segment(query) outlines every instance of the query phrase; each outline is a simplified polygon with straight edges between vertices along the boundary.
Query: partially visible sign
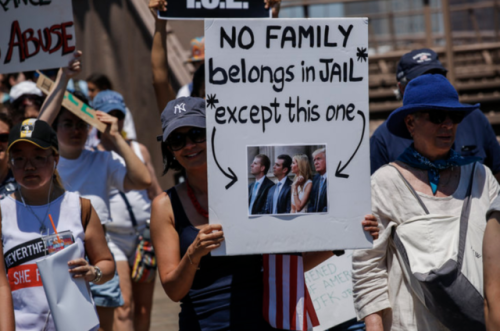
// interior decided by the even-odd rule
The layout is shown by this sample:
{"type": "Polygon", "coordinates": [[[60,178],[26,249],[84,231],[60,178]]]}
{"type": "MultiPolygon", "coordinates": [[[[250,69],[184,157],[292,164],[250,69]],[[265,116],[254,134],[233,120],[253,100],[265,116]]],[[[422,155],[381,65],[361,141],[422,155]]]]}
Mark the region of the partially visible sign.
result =
{"type": "Polygon", "coordinates": [[[70,60],[76,44],[71,1],[63,0],[40,0],[36,1],[18,0],[0,0],[0,73],[8,73],[56,68],[66,66],[70,60]]]}
{"type": "Polygon", "coordinates": [[[339,256],[334,256],[324,262],[315,268],[305,273],[306,283],[316,312],[320,322],[320,326],[314,328],[314,331],[323,331],[352,319],[356,318],[353,301],[352,292],[352,251],[346,251],[346,254],[339,256]]]}
{"type": "MultiPolygon", "coordinates": [[[[100,132],[104,132],[106,129],[106,125],[97,119],[95,110],[91,108],[72,94],[66,91],[63,99],[62,106],[64,107],[84,121],[89,124],[97,128],[100,132]]],[[[54,82],[43,74],[39,73],[40,76],[37,82],[37,86],[44,94],[48,95],[53,88],[54,82]]]]}
{"type": "Polygon", "coordinates": [[[174,1],[168,1],[167,12],[159,12],[158,17],[164,19],[193,19],[216,18],[270,18],[270,10],[266,10],[263,1],[255,0],[176,0],[174,1]]]}

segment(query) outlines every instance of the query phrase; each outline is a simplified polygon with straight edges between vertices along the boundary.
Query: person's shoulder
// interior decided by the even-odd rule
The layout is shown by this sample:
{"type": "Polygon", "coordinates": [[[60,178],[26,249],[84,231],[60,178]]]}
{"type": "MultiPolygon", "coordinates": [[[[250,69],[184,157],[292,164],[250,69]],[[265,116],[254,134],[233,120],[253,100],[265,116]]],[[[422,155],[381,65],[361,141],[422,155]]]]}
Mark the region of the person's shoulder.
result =
{"type": "Polygon", "coordinates": [[[399,171],[395,168],[398,167],[393,163],[382,166],[371,176],[372,183],[383,182],[393,178],[394,175],[397,175],[397,171],[399,171]]]}
{"type": "Polygon", "coordinates": [[[388,121],[384,121],[383,123],[379,125],[375,131],[373,133],[370,139],[379,140],[386,136],[391,134],[388,129],[386,124],[387,122],[388,121]]]}

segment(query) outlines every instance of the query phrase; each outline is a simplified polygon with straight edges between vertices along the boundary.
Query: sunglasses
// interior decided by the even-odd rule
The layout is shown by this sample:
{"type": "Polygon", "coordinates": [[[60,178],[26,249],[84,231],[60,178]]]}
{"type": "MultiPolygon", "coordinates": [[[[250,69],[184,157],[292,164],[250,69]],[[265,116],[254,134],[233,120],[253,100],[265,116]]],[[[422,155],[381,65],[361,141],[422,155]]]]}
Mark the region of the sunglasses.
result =
{"type": "Polygon", "coordinates": [[[171,151],[178,151],[185,147],[186,143],[186,138],[189,138],[192,143],[202,143],[206,141],[206,128],[193,128],[186,133],[181,133],[175,132],[170,134],[166,141],[167,145],[171,151]]]}
{"type": "Polygon", "coordinates": [[[0,143],[7,143],[9,138],[9,134],[7,133],[2,133],[4,134],[0,134],[0,143]]]}
{"type": "Polygon", "coordinates": [[[431,123],[436,124],[443,124],[447,117],[449,117],[453,123],[454,124],[459,124],[464,118],[466,114],[466,112],[460,111],[447,111],[437,110],[434,110],[430,111],[423,111],[420,113],[425,113],[429,115],[428,119],[431,123]]]}

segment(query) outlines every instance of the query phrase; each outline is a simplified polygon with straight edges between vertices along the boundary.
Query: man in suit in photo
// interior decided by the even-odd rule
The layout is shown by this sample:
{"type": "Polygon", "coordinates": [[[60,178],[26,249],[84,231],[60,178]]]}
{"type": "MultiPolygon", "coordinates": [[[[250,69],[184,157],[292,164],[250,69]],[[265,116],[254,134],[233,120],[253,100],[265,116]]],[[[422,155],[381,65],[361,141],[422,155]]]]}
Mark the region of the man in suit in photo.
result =
{"type": "Polygon", "coordinates": [[[311,191],[310,200],[307,211],[310,213],[319,212],[327,212],[328,205],[327,194],[327,184],[326,151],[324,147],[313,152],[312,157],[313,155],[314,166],[317,173],[313,179],[313,186],[311,191]]]}
{"type": "Polygon", "coordinates": [[[269,189],[267,200],[263,214],[286,214],[290,213],[291,207],[291,189],[292,181],[287,176],[291,170],[292,159],[289,155],[283,154],[278,156],[273,167],[274,176],[278,179],[277,183],[269,189]]]}
{"type": "Polygon", "coordinates": [[[265,206],[269,189],[275,184],[270,180],[266,175],[270,167],[270,160],[266,155],[262,154],[257,154],[250,166],[250,173],[255,176],[255,182],[249,185],[249,214],[252,215],[261,214],[265,206]]]}

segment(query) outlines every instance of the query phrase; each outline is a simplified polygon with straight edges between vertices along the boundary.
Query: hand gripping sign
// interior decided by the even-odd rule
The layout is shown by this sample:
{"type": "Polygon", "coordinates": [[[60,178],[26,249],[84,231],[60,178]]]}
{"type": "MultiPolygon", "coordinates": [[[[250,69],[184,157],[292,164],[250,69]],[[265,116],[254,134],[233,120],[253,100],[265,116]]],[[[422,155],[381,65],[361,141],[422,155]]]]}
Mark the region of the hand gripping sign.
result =
{"type": "Polygon", "coordinates": [[[65,66],[71,58],[76,45],[71,1],[61,0],[40,0],[36,1],[0,0],[0,73],[8,73],[55,68],[65,66]]]}
{"type": "Polygon", "coordinates": [[[371,209],[368,126],[368,19],[353,18],[349,19],[205,20],[206,56],[207,132],[209,200],[210,223],[222,224],[226,239],[223,246],[212,254],[228,255],[338,250],[370,247],[371,238],[362,231],[361,221],[371,209]]]}
{"type": "MultiPolygon", "coordinates": [[[[63,99],[62,106],[67,109],[74,114],[87,123],[97,128],[100,132],[104,132],[106,129],[106,125],[99,120],[97,118],[95,110],[91,108],[84,103],[72,94],[66,91],[63,99]]],[[[39,77],[37,82],[37,86],[44,94],[48,95],[54,86],[54,82],[43,74],[39,73],[40,77],[39,77]]]]}

